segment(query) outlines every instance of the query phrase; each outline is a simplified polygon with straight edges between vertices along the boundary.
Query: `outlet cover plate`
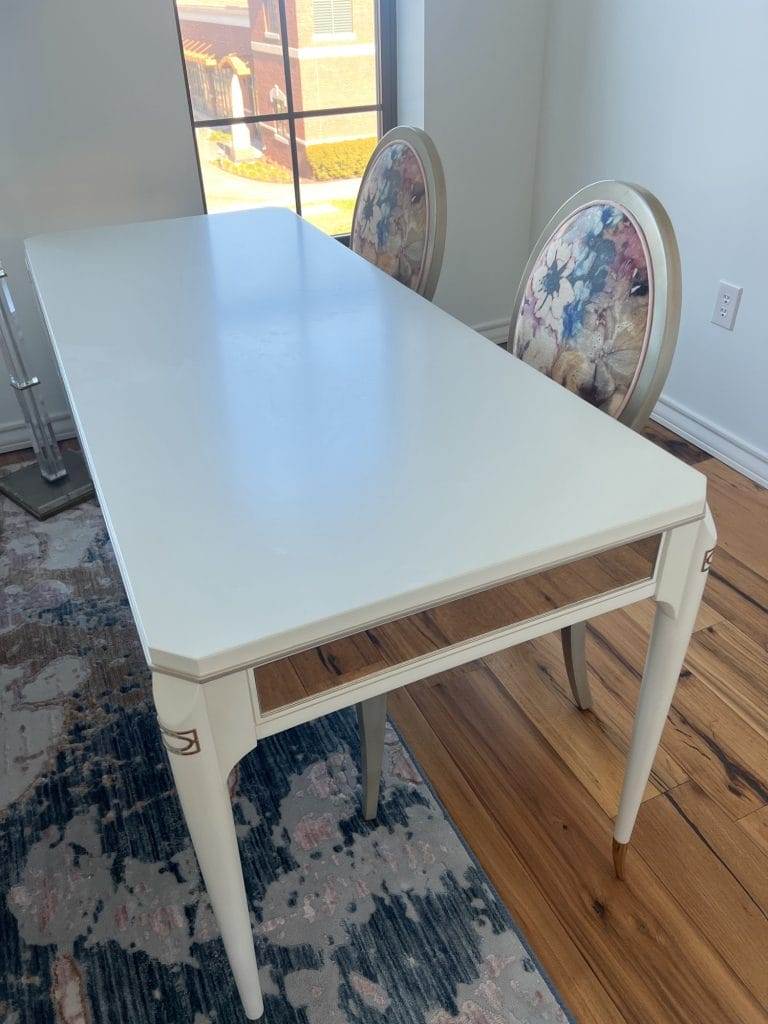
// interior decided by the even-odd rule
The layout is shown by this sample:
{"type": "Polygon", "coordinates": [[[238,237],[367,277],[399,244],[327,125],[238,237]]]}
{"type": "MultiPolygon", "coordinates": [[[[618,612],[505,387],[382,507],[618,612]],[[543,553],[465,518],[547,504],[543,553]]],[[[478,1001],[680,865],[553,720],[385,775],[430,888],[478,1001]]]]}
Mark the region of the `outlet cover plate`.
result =
{"type": "Polygon", "coordinates": [[[729,331],[733,330],[742,294],[743,288],[721,280],[719,284],[716,302],[711,322],[729,331]]]}

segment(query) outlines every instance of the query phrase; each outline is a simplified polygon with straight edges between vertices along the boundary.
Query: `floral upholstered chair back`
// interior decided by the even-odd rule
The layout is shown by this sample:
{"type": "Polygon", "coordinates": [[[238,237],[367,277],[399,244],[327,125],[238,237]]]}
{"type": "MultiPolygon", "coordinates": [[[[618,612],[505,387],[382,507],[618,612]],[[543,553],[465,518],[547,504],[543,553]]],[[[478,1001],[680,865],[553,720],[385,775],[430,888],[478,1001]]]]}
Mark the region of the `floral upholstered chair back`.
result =
{"type": "Polygon", "coordinates": [[[433,143],[426,133],[417,128],[397,127],[382,138],[371,157],[361,183],[354,212],[350,245],[353,250],[408,287],[429,299],[433,296],[439,277],[443,254],[446,225],[446,191],[441,163],[433,143]]]}
{"type": "Polygon", "coordinates": [[[613,181],[591,184],[568,200],[547,225],[527,265],[513,311],[509,347],[513,354],[586,400],[635,429],[643,427],[664,385],[675,348],[680,316],[681,290],[680,262],[675,235],[666,212],[656,198],[640,187],[613,181]]]}

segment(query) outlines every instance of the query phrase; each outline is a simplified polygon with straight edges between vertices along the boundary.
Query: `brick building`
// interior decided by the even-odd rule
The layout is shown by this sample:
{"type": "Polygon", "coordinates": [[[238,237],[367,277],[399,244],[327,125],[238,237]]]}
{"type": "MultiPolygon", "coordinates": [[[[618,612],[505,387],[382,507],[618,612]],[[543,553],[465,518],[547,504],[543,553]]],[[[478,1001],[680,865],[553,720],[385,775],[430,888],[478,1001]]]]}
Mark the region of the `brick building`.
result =
{"type": "MultiPolygon", "coordinates": [[[[285,80],[278,0],[178,0],[180,24],[195,121],[255,114],[281,113],[287,109],[287,89],[285,80]]],[[[376,103],[375,0],[284,0],[294,109],[312,111],[376,103]]],[[[378,128],[375,112],[298,119],[296,130],[302,176],[313,177],[313,147],[356,140],[373,141],[378,128]]],[[[231,155],[236,161],[264,157],[287,168],[291,164],[288,123],[276,121],[241,127],[232,131],[231,155]]]]}

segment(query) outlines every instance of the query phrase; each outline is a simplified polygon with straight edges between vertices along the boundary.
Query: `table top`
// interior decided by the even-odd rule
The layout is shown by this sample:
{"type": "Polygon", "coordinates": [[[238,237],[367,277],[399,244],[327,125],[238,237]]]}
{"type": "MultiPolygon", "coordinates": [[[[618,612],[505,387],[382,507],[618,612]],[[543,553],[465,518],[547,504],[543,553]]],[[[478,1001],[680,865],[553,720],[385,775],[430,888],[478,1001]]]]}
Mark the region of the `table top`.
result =
{"type": "Polygon", "coordinates": [[[38,237],[27,241],[28,262],[148,660],[153,667],[202,679],[278,655],[505,579],[697,518],[704,511],[705,477],[539,374],[288,211],[270,209],[145,223],[38,237]]]}

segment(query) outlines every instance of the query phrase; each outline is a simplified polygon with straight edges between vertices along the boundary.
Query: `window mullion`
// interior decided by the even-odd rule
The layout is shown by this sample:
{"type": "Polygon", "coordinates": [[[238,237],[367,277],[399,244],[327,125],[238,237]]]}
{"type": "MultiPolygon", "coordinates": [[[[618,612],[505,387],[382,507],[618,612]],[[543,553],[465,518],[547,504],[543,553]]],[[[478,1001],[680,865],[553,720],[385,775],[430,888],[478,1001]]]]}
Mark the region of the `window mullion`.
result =
{"type": "MultiPolygon", "coordinates": [[[[238,45],[243,52],[222,57],[218,39],[185,39],[179,10],[185,0],[176,0],[173,5],[190,117],[196,141],[195,152],[205,209],[228,209],[231,203],[225,180],[214,169],[258,182],[251,192],[254,206],[270,201],[272,188],[261,188],[258,183],[293,182],[295,210],[303,216],[303,199],[307,200],[307,215],[314,221],[340,223],[349,204],[349,189],[339,189],[338,203],[335,189],[313,189],[309,180],[302,185],[302,159],[298,129],[302,125],[302,144],[312,154],[317,143],[317,172],[308,172],[311,180],[336,181],[338,169],[330,159],[335,146],[385,132],[395,123],[397,110],[395,7],[397,0],[369,0],[374,9],[376,102],[344,106],[344,100],[359,94],[357,79],[350,79],[348,93],[334,81],[326,91],[303,90],[291,72],[292,64],[298,69],[300,49],[291,48],[289,32],[296,32],[298,23],[288,22],[288,0],[258,0],[248,5],[251,13],[248,48],[238,45]],[[262,104],[259,98],[267,87],[257,76],[261,50],[270,55],[262,63],[279,82],[280,65],[284,73],[285,93],[276,84],[262,104]],[[232,104],[247,83],[253,90],[254,114],[232,104]],[[339,210],[314,212],[318,194],[331,199],[339,210]],[[236,125],[266,125],[250,136],[250,144],[261,153],[251,151],[245,132],[236,125]],[[272,157],[281,167],[280,173],[273,173],[269,163],[272,157]],[[263,25],[253,13],[263,3],[263,25]],[[256,158],[264,157],[263,171],[257,171],[256,158]],[[281,137],[276,152],[272,143],[272,135],[281,137]],[[324,102],[342,101],[340,106],[323,106],[324,102]],[[286,168],[286,143],[291,155],[286,168]],[[308,100],[309,110],[297,109],[308,100]],[[324,119],[320,126],[311,119],[324,119]],[[377,118],[378,124],[365,127],[377,118]]],[[[313,14],[315,37],[327,36],[328,62],[347,55],[339,47],[355,42],[354,0],[295,0],[306,4],[313,14]]],[[[302,33],[293,39],[296,48],[311,29],[302,22],[302,33]]],[[[364,152],[356,145],[349,154],[355,162],[364,152]]],[[[369,43],[369,23],[363,18],[364,42],[369,43]]],[[[320,45],[324,40],[308,37],[308,45],[320,45]]],[[[336,66],[329,63],[329,75],[336,66]]]]}
{"type": "MultiPolygon", "coordinates": [[[[255,124],[269,122],[290,120],[288,113],[283,114],[269,113],[270,114],[247,115],[240,117],[225,117],[197,120],[192,119],[194,126],[203,128],[210,127],[230,126],[234,124],[255,124]]],[[[297,120],[359,113],[380,112],[382,108],[381,104],[372,104],[355,107],[343,107],[304,111],[296,111],[294,115],[297,120]]]]}
{"type": "Polygon", "coordinates": [[[290,61],[287,19],[285,7],[285,0],[278,0],[281,34],[282,51],[286,91],[286,100],[288,111],[289,136],[293,174],[296,211],[301,216],[301,202],[298,152],[290,61]]]}
{"type": "Polygon", "coordinates": [[[380,134],[384,134],[397,125],[397,40],[396,17],[396,0],[376,0],[376,12],[377,28],[376,35],[377,77],[378,99],[380,106],[380,134]]]}

